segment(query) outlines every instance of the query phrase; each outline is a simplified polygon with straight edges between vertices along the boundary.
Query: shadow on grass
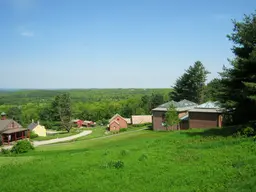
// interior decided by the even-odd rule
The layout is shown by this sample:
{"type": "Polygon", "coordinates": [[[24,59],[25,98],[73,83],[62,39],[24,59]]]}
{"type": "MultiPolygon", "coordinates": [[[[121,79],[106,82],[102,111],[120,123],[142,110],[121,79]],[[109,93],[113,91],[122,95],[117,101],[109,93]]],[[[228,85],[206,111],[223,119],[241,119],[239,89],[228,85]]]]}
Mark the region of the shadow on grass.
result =
{"type": "Polygon", "coordinates": [[[189,136],[199,136],[206,137],[219,136],[226,137],[231,136],[235,133],[236,133],[239,127],[240,126],[227,126],[229,127],[217,128],[202,129],[196,130],[191,130],[183,131],[182,134],[185,134],[189,136]]]}

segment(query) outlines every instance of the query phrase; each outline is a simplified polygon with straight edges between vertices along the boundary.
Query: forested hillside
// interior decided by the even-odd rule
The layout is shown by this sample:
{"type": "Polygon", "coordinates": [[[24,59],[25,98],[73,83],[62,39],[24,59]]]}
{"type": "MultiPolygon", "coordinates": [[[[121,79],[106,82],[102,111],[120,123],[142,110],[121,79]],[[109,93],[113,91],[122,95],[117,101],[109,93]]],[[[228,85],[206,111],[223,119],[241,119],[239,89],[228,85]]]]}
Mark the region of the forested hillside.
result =
{"type": "Polygon", "coordinates": [[[168,96],[171,89],[83,89],[75,90],[26,90],[8,91],[4,90],[0,91],[0,112],[6,112],[9,118],[13,118],[25,125],[31,121],[31,119],[44,121],[47,124],[56,120],[54,116],[54,110],[52,104],[56,96],[63,93],[70,93],[73,118],[78,118],[96,121],[105,121],[116,113],[119,113],[125,117],[128,117],[133,114],[150,114],[152,108],[169,100],[168,96]]]}

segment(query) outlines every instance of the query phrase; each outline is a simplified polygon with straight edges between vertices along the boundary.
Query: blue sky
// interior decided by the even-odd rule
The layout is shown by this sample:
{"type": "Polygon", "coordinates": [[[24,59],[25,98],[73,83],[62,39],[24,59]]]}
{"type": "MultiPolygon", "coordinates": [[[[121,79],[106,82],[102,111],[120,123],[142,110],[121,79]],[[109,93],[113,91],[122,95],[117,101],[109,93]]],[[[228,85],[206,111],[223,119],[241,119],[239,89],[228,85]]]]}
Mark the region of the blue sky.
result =
{"type": "Polygon", "coordinates": [[[200,59],[211,73],[208,78],[209,80],[217,76],[223,65],[228,65],[227,58],[232,58],[233,55],[231,51],[232,43],[227,40],[226,35],[232,32],[233,27],[231,19],[241,20],[244,14],[251,14],[256,7],[256,0],[217,0],[213,1],[199,0],[111,0],[74,0],[70,1],[56,0],[0,0],[0,57],[1,79],[0,88],[162,88],[170,87],[189,65],[200,59]]]}

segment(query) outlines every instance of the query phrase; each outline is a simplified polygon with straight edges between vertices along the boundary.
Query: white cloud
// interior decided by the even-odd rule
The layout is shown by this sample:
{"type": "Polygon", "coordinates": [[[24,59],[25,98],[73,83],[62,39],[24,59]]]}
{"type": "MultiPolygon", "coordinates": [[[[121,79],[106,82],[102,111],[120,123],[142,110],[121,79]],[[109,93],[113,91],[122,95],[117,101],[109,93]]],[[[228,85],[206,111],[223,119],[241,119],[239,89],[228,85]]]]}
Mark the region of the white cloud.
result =
{"type": "Polygon", "coordinates": [[[33,37],[34,36],[34,32],[30,31],[24,31],[23,33],[22,31],[20,35],[26,37],[33,37]]]}

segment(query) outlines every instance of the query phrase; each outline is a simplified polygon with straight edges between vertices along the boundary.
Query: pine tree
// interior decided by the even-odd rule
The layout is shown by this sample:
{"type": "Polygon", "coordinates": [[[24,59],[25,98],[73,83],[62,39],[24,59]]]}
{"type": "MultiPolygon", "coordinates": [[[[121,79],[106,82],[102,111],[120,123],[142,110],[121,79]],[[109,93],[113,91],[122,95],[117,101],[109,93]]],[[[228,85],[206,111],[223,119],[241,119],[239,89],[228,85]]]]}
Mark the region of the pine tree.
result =
{"type": "Polygon", "coordinates": [[[203,91],[205,86],[205,82],[207,77],[208,72],[200,61],[196,61],[194,65],[189,67],[182,76],[177,79],[175,84],[173,88],[173,92],[171,94],[171,99],[178,101],[185,99],[192,101],[192,102],[201,103],[203,99],[203,91]]]}
{"type": "Polygon", "coordinates": [[[255,115],[256,105],[256,13],[249,15],[245,15],[243,21],[239,22],[233,21],[234,26],[232,34],[228,35],[229,40],[233,41],[234,45],[232,50],[235,55],[236,56],[234,60],[230,61],[231,66],[230,68],[224,67],[222,74],[221,72],[223,88],[219,96],[219,97],[226,108],[230,111],[235,111],[232,113],[233,119],[233,123],[245,123],[252,120],[256,119],[255,115]]]}

